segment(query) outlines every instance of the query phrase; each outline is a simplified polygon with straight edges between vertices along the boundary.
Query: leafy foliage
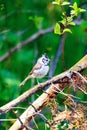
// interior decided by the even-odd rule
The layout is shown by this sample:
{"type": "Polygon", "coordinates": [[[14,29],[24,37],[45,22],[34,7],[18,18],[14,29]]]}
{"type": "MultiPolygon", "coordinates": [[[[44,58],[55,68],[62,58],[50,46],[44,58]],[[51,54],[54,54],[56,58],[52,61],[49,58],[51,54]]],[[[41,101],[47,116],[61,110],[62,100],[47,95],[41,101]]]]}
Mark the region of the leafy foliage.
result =
{"type": "Polygon", "coordinates": [[[70,5],[70,2],[66,2],[61,0],[56,0],[52,3],[55,4],[56,4],[61,7],[62,13],[62,18],[61,16],[62,20],[59,22],[63,25],[63,29],[59,23],[56,23],[55,27],[54,28],[54,33],[57,34],[61,35],[62,34],[66,32],[72,33],[71,29],[67,27],[70,25],[74,26],[75,24],[74,20],[73,22],[75,16],[77,16],[81,13],[86,11],[87,10],[78,7],[76,2],[73,3],[73,5],[70,5]],[[67,5],[68,5],[69,9],[71,6],[72,10],[70,12],[70,16],[68,16],[67,17],[66,12],[63,7],[63,6],[67,5]]]}

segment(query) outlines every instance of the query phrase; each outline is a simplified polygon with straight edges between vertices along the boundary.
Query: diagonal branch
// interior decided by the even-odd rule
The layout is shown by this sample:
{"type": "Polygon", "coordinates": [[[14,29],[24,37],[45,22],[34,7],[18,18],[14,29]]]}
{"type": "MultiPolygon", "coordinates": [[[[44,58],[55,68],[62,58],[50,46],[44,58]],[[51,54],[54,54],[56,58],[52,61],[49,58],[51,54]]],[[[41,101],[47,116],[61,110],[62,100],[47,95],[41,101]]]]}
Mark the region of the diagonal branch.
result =
{"type": "Polygon", "coordinates": [[[0,62],[4,61],[5,60],[10,57],[13,53],[19,50],[23,47],[25,46],[36,39],[45,34],[48,33],[52,32],[54,27],[53,26],[51,27],[46,29],[42,29],[38,31],[38,32],[34,34],[30,37],[21,43],[18,43],[17,46],[16,46],[12,48],[5,54],[1,57],[0,58],[0,62]]]}
{"type": "Polygon", "coordinates": [[[37,85],[33,87],[29,90],[25,92],[20,96],[12,101],[1,107],[0,108],[0,114],[1,114],[5,113],[9,111],[19,104],[20,103],[22,102],[29,97],[35,93],[39,91],[45,87],[46,86],[48,86],[52,84],[52,83],[56,85],[56,84],[60,84],[64,86],[62,87],[66,87],[64,85],[69,83],[70,82],[71,72],[72,70],[72,72],[77,71],[78,72],[79,70],[79,72],[87,68],[87,55],[85,56],[81,59],[81,60],[68,70],[56,76],[55,76],[51,79],[47,81],[42,83],[39,85],[37,85]]]}
{"type": "MultiPolygon", "coordinates": [[[[65,87],[67,85],[69,85],[71,77],[74,78],[75,74],[74,76],[75,73],[72,72],[76,71],[79,72],[87,68],[87,55],[85,56],[76,64],[68,70],[61,74],[52,78],[53,79],[49,80],[50,84],[48,89],[47,89],[45,93],[44,93],[37,99],[32,103],[33,104],[29,106],[26,110],[20,117],[20,118],[23,123],[23,124],[27,126],[30,122],[32,119],[32,118],[36,116],[38,111],[41,111],[44,107],[48,105],[52,99],[56,97],[56,95],[62,91],[65,87]],[[57,89],[58,88],[60,89],[57,89]]],[[[19,120],[17,120],[11,127],[9,130],[13,130],[13,129],[17,130],[21,129],[23,130],[21,124],[19,120]]]]}

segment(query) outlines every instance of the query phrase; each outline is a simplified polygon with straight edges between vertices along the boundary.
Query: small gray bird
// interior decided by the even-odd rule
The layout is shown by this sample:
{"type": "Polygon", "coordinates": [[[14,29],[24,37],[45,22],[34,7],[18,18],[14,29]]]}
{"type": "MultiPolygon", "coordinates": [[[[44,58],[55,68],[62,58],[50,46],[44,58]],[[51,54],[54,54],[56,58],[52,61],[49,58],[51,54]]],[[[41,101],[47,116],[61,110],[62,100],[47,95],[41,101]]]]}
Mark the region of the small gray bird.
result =
{"type": "Polygon", "coordinates": [[[45,76],[45,74],[46,76],[49,70],[49,68],[48,64],[50,61],[50,60],[47,55],[42,55],[42,57],[40,57],[37,61],[37,62],[29,74],[19,85],[20,86],[24,85],[28,79],[33,78],[41,78],[45,76]]]}

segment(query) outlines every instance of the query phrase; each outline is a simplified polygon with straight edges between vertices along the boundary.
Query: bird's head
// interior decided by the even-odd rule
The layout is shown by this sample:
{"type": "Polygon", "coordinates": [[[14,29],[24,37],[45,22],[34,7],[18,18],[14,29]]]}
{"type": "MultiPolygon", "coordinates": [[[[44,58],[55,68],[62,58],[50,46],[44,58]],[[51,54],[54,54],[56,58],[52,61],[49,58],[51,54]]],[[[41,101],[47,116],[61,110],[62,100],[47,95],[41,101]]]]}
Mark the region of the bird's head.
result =
{"type": "Polygon", "coordinates": [[[47,64],[51,61],[50,60],[46,54],[43,54],[45,55],[41,55],[43,56],[39,58],[38,61],[39,63],[45,65],[49,65],[47,64]]]}

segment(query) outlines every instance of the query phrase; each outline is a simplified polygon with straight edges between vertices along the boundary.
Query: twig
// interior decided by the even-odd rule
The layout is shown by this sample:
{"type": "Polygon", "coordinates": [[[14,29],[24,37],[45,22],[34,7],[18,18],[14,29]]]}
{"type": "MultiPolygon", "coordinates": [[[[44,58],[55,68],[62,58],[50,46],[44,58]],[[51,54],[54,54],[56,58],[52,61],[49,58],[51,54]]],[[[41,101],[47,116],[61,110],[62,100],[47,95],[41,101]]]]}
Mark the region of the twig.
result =
{"type": "MultiPolygon", "coordinates": [[[[62,91],[64,90],[59,90],[61,89],[57,86],[58,87],[54,86],[56,88],[56,92],[59,93],[60,93],[67,97],[74,103],[74,101],[71,97],[74,95],[67,94],[62,91]]],[[[55,91],[54,89],[53,91],[55,91]]],[[[53,85],[54,85],[54,84],[53,83],[53,85]]],[[[76,98],[76,97],[75,96],[75,98],[76,98]]]]}
{"type": "Polygon", "coordinates": [[[50,124],[47,119],[44,115],[38,112],[36,114],[40,116],[43,121],[50,126],[50,124]]]}
{"type": "Polygon", "coordinates": [[[23,124],[23,123],[17,114],[12,110],[11,110],[13,114],[14,114],[21,124],[22,128],[24,128],[25,126],[26,130],[33,130],[33,129],[23,124]]]}
{"type": "Polygon", "coordinates": [[[23,124],[21,120],[16,113],[12,110],[11,109],[12,113],[16,116],[16,119],[17,117],[23,127],[23,124]]]}
{"type": "Polygon", "coordinates": [[[65,36],[64,34],[61,38],[60,44],[59,45],[54,59],[52,63],[50,68],[49,77],[52,78],[55,72],[57,65],[57,64],[59,60],[60,54],[61,56],[62,50],[63,42],[65,42],[65,36]]]}
{"type": "Polygon", "coordinates": [[[22,107],[13,107],[10,109],[19,109],[26,110],[26,108],[22,107]]]}
{"type": "Polygon", "coordinates": [[[33,121],[37,129],[39,129],[37,124],[36,123],[35,119],[33,118],[35,117],[32,117],[32,121],[33,121]]]}
{"type": "MultiPolygon", "coordinates": [[[[73,75],[74,73],[77,74],[87,85],[87,80],[78,72],[76,71],[71,72],[73,75]]],[[[75,86],[85,94],[87,95],[87,92],[80,87],[76,84],[74,84],[72,78],[71,81],[74,87],[75,87],[75,86]]]]}
{"type": "Polygon", "coordinates": [[[72,72],[78,74],[85,83],[87,83],[87,80],[78,72],[76,71],[72,72]]]}
{"type": "Polygon", "coordinates": [[[65,32],[62,36],[62,42],[61,40],[62,48],[62,64],[65,71],[66,69],[65,63],[64,52],[64,48],[65,42],[66,34],[65,32]]]}
{"type": "Polygon", "coordinates": [[[77,86],[77,88],[83,92],[83,93],[87,95],[87,92],[82,89],[81,87],[77,86]]]}
{"type": "Polygon", "coordinates": [[[0,58],[0,62],[4,61],[5,60],[10,57],[13,53],[19,50],[23,47],[30,43],[41,36],[47,33],[49,33],[53,31],[53,26],[51,27],[46,29],[42,29],[38,31],[38,32],[34,34],[30,37],[24,41],[20,43],[16,44],[18,45],[12,48],[5,54],[1,57],[0,58]]]}
{"type": "Polygon", "coordinates": [[[10,119],[0,119],[1,123],[2,121],[5,122],[12,121],[16,121],[18,119],[12,119],[14,118],[10,119]]]}

